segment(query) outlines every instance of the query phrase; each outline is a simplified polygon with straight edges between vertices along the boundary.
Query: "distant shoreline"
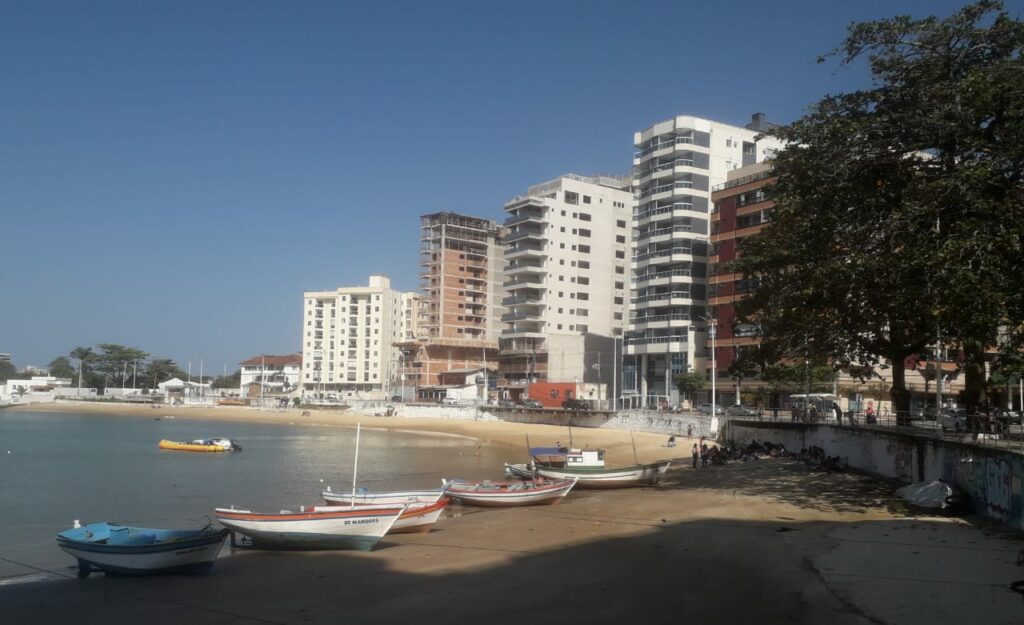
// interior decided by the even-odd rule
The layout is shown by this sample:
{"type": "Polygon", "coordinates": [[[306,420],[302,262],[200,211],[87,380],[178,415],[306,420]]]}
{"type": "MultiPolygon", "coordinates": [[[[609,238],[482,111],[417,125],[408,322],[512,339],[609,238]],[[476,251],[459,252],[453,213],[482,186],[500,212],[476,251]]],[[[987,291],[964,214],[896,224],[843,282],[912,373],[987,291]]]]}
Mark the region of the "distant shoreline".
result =
{"type": "MultiPolygon", "coordinates": [[[[433,417],[376,417],[357,410],[312,410],[310,416],[302,416],[303,408],[265,409],[236,406],[196,407],[159,405],[156,410],[149,405],[120,403],[63,401],[54,403],[16,405],[11,408],[22,412],[103,414],[152,420],[158,417],[172,416],[178,419],[308,426],[353,428],[360,424],[368,428],[398,432],[458,436],[476,440],[483,444],[505,446],[522,451],[514,456],[525,461],[526,439],[533,445],[568,444],[570,436],[568,428],[560,426],[493,421],[478,421],[433,417]]],[[[634,464],[633,441],[635,439],[637,459],[641,462],[650,462],[661,459],[682,457],[689,449],[683,438],[675,449],[665,448],[666,435],[640,432],[630,433],[624,430],[587,428],[572,428],[572,446],[584,448],[602,448],[608,451],[609,464],[621,466],[634,464]]]]}

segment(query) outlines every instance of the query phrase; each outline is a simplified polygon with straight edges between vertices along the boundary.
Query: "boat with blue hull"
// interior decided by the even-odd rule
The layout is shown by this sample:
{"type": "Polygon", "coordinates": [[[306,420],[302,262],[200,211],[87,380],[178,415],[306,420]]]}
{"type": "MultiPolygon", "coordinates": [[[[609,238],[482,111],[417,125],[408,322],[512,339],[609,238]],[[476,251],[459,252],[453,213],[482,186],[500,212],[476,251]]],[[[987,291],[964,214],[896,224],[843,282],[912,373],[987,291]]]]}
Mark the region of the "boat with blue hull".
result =
{"type": "Polygon", "coordinates": [[[177,573],[191,573],[204,574],[209,572],[228,535],[228,530],[208,526],[198,529],[177,530],[131,527],[103,522],[79,526],[76,520],[76,527],[58,534],[56,539],[59,547],[78,560],[78,577],[86,577],[93,571],[126,575],[143,575],[177,573]]]}

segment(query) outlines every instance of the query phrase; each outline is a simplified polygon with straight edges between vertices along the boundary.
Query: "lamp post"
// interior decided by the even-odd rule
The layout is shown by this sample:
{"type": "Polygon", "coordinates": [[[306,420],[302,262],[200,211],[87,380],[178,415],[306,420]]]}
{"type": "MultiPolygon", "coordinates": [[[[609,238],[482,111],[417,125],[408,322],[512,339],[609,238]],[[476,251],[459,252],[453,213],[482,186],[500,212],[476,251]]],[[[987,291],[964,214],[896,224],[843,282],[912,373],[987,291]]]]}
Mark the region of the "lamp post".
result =
{"type": "Polygon", "coordinates": [[[717,416],[716,407],[716,388],[717,370],[716,347],[716,335],[717,323],[715,319],[711,318],[710,321],[709,332],[711,340],[712,370],[712,376],[711,381],[712,385],[711,396],[711,415],[713,420],[717,416]]]}

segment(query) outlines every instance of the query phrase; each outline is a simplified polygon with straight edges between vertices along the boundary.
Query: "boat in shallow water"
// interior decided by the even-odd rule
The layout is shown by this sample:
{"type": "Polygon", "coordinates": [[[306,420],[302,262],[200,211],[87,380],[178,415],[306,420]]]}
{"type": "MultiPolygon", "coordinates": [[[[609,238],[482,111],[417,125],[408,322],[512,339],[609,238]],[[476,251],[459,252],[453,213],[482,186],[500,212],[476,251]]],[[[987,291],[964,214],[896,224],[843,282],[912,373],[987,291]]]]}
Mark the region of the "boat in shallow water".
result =
{"type": "Polygon", "coordinates": [[[242,447],[234,440],[225,438],[215,438],[213,439],[199,439],[188,442],[184,442],[165,440],[161,440],[157,446],[161,449],[179,451],[202,452],[214,452],[241,451],[242,447]]]}
{"type": "Polygon", "coordinates": [[[539,479],[530,481],[480,481],[476,482],[460,480],[444,481],[446,495],[462,503],[480,506],[516,506],[546,504],[557,504],[570,492],[576,483],[575,479],[549,481],[539,479]]]}
{"type": "Polygon", "coordinates": [[[345,506],[302,507],[298,513],[286,510],[276,513],[262,513],[236,508],[219,508],[215,510],[216,520],[231,530],[249,537],[254,547],[261,548],[302,550],[319,549],[348,549],[371,550],[392,527],[405,510],[405,506],[385,505],[345,506]]]}
{"type": "Polygon", "coordinates": [[[670,466],[669,459],[652,463],[613,468],[605,467],[605,453],[604,449],[586,450],[552,447],[530,448],[532,459],[530,463],[505,465],[505,473],[526,479],[530,479],[538,476],[550,479],[578,479],[577,489],[617,488],[658,484],[670,466]]]}
{"type": "Polygon", "coordinates": [[[208,526],[197,529],[178,530],[129,527],[103,522],[79,526],[76,520],[76,527],[58,534],[56,539],[59,547],[78,560],[80,578],[88,576],[93,570],[116,574],[139,575],[170,573],[208,573],[228,534],[228,530],[208,526]]]}

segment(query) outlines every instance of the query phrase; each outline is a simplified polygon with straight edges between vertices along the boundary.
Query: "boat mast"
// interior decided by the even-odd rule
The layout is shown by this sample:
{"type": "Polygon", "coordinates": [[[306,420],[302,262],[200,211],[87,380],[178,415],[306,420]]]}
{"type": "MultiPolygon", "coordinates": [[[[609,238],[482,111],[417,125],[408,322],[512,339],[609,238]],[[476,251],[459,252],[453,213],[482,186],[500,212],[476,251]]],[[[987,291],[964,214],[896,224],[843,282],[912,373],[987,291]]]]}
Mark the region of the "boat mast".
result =
{"type": "Polygon", "coordinates": [[[639,465],[640,464],[638,460],[634,437],[632,427],[630,427],[630,433],[633,450],[635,464],[639,465]]]}
{"type": "Polygon", "coordinates": [[[357,422],[357,433],[354,460],[352,487],[352,498],[350,502],[350,507],[354,509],[355,505],[356,487],[358,463],[361,424],[357,422]]]}

